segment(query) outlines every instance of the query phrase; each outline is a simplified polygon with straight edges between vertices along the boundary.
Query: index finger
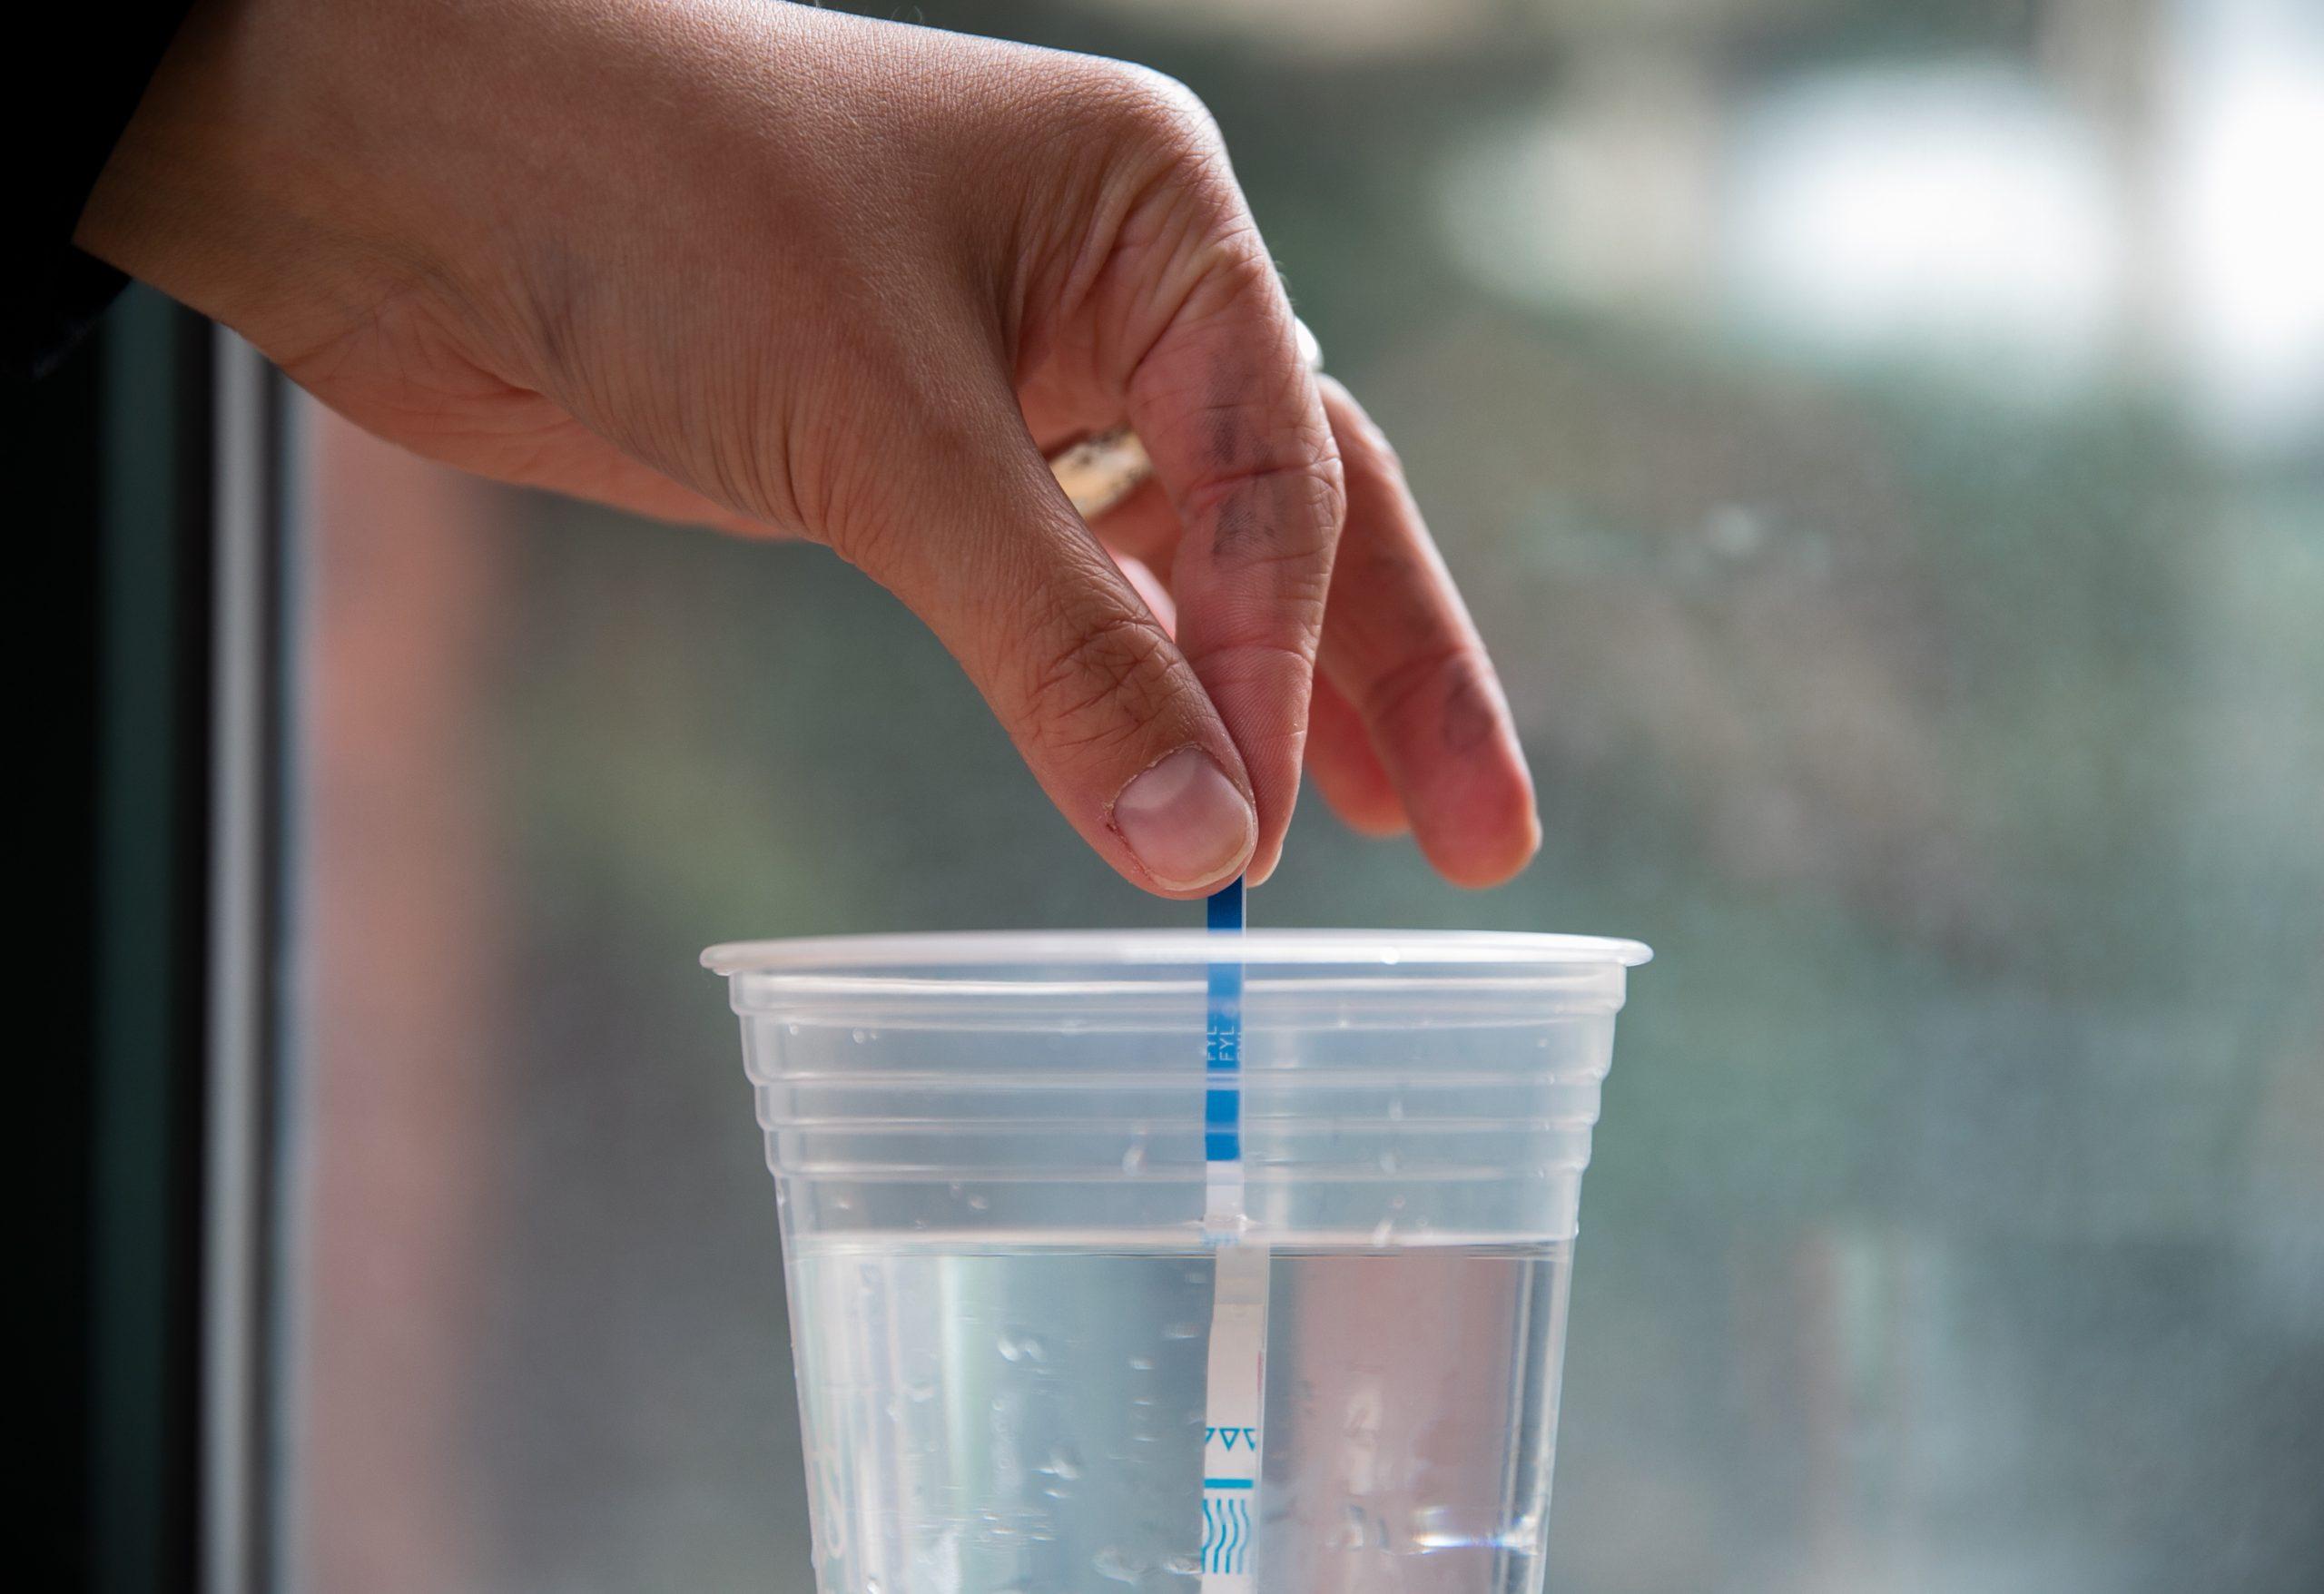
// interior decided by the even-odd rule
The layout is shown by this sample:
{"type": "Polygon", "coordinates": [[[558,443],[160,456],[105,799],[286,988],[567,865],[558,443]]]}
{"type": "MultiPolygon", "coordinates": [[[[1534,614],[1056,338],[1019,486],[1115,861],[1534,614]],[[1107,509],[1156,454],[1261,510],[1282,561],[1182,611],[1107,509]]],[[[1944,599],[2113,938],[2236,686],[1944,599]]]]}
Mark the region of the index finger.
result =
{"type": "Polygon", "coordinates": [[[1183,530],[1173,569],[1179,645],[1241,752],[1256,798],[1260,834],[1247,872],[1255,884],[1272,873],[1295,803],[1324,603],[1345,503],[1341,459],[1287,300],[1266,257],[1246,228],[1235,243],[1217,246],[1203,275],[1128,380],[1128,412],[1183,530]]]}

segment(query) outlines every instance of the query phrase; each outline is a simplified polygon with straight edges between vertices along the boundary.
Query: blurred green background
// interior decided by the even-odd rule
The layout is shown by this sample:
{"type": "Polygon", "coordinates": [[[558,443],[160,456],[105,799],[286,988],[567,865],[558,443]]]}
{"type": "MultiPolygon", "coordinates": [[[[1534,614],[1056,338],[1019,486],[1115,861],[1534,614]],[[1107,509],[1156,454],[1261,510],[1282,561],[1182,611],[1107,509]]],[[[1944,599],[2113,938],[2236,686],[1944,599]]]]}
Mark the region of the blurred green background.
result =
{"type": "MultiPolygon", "coordinates": [[[[1502,671],[1540,781],[1547,846],[1518,883],[1476,897],[1441,885],[1405,846],[1359,841],[1311,801],[1253,917],[1269,924],[1495,927],[1637,935],[1659,954],[1634,979],[1585,1198],[1551,1541],[1552,1594],[2307,1591],[2324,1565],[2324,14],[2302,0],[1118,0],[910,6],[901,19],[1131,57],[1182,77],[1211,104],[1305,320],[1393,438],[1502,671]]],[[[452,480],[309,413],[305,416],[300,1026],[282,1308],[296,1344],[286,1562],[304,1587],[446,1590],[811,1589],[773,1201],[720,989],[692,959],[712,940],[814,932],[1187,921],[1115,881],[1049,809],[960,674],[897,604],[817,548],[746,545],[452,480]]]]}

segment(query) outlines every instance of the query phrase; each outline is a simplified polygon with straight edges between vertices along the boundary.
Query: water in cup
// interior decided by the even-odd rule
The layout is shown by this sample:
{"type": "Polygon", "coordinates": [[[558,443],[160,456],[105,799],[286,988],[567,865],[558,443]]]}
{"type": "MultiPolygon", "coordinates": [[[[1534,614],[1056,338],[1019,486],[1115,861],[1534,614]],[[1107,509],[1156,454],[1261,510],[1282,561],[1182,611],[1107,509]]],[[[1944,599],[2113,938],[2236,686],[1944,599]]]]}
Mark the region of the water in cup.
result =
{"type": "MultiPolygon", "coordinates": [[[[1133,1247],[1119,1234],[1046,1234],[930,1244],[857,1243],[799,1247],[790,1266],[820,1587],[827,1594],[1024,1594],[1131,1588],[1193,1593],[1200,1587],[1206,1335],[1212,1307],[1214,1253],[1179,1235],[1133,1247]]],[[[1368,1250],[1353,1235],[1346,1249],[1274,1251],[1266,1322],[1265,1459],[1251,1544],[1257,1589],[1358,1594],[1520,1594],[1540,1586],[1570,1247],[1566,1243],[1368,1250]]]]}

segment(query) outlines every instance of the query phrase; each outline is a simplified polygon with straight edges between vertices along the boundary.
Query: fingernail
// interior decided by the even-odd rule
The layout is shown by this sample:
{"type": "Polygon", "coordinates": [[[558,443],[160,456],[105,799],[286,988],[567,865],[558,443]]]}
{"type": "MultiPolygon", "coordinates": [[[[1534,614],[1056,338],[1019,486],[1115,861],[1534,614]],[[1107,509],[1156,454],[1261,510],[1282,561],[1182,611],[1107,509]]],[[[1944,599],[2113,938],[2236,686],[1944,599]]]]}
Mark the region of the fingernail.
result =
{"type": "Polygon", "coordinates": [[[1220,882],[1232,875],[1256,844],[1256,821],[1252,807],[1215,761],[1196,747],[1177,750],[1130,781],[1117,798],[1112,813],[1113,825],[1147,872],[1167,890],[1187,890],[1220,882]]]}

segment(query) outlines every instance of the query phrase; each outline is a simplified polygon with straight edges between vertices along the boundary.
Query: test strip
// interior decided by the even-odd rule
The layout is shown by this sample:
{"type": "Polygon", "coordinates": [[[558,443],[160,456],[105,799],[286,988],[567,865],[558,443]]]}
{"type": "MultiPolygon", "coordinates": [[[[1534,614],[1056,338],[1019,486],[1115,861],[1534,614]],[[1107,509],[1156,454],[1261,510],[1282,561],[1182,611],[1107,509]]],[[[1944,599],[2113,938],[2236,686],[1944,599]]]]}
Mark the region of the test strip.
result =
{"type": "MultiPolygon", "coordinates": [[[[1202,1594],[1251,1594],[1257,1559],[1258,1496],[1263,1452],[1264,1375],[1269,1281],[1269,1250],[1248,1235],[1243,1172],[1241,1055],[1244,969],[1239,948],[1214,950],[1208,968],[1205,1107],[1206,1180],[1205,1229],[1215,1253],[1215,1290],[1206,1367],[1203,1491],[1202,1594]]],[[[1239,936],[1244,925],[1244,890],[1239,879],[1209,900],[1208,922],[1214,940],[1239,936]]]]}
{"type": "MultiPolygon", "coordinates": [[[[1206,1228],[1213,1236],[1239,1233],[1244,1222],[1244,1177],[1241,1144],[1241,1012],[1245,969],[1238,950],[1227,957],[1214,951],[1208,964],[1205,1090],[1206,1228]]],[[[1212,938],[1239,937],[1244,928],[1244,885],[1239,878],[1207,900],[1207,920],[1212,938]]]]}

